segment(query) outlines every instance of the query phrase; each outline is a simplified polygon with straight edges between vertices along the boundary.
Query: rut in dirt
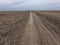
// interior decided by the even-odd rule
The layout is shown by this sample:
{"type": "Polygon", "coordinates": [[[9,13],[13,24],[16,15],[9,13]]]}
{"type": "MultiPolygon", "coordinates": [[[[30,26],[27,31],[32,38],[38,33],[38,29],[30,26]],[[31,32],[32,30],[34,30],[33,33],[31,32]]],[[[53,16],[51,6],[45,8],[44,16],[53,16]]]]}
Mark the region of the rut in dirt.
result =
{"type": "Polygon", "coordinates": [[[27,25],[26,25],[24,34],[23,35],[21,45],[38,45],[38,39],[39,41],[38,37],[38,34],[37,29],[34,24],[33,16],[31,12],[30,14],[27,25]]]}
{"type": "MultiPolygon", "coordinates": [[[[53,33],[52,35],[50,31],[49,33],[49,30],[44,26],[43,22],[40,21],[43,19],[39,19],[39,18],[35,13],[31,12],[30,11],[30,15],[27,23],[24,29],[24,31],[23,35],[21,39],[21,45],[59,45],[60,44],[55,38],[53,35],[53,33]]],[[[44,23],[45,23],[45,22],[44,21],[44,23]]],[[[49,27],[49,29],[50,29],[50,28],[49,27]]]]}
{"type": "MultiPolygon", "coordinates": [[[[44,22],[45,20],[43,20],[44,18],[41,17],[40,18],[34,12],[31,12],[29,13],[29,16],[27,16],[28,18],[26,18],[27,20],[24,20],[23,23],[20,24],[20,21],[19,22],[18,25],[16,24],[18,26],[17,29],[14,28],[14,30],[15,32],[12,33],[11,38],[7,39],[7,41],[5,41],[5,44],[4,45],[60,45],[59,41],[54,36],[53,34],[55,34],[55,32],[52,32],[52,33],[49,31],[50,29],[53,30],[52,28],[50,28],[51,26],[48,26],[46,22],[44,22]],[[47,27],[49,27],[49,30],[48,29],[47,27]],[[20,27],[22,27],[20,28],[20,27]],[[52,34],[52,33],[54,33],[52,34]],[[45,25],[46,25],[46,26],[45,25]],[[15,30],[16,30],[16,31],[15,30]]],[[[18,22],[16,21],[16,22],[18,22]]],[[[20,17],[19,18],[20,18],[20,17]]],[[[6,40],[6,39],[5,40],[6,40]]]]}

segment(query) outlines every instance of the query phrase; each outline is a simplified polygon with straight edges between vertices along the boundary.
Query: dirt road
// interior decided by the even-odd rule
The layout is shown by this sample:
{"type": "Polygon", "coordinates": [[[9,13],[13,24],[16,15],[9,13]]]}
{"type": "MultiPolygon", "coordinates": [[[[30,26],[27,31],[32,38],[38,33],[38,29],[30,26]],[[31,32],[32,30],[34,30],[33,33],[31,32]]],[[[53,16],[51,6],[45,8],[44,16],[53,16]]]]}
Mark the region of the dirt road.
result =
{"type": "MultiPolygon", "coordinates": [[[[17,20],[18,18],[16,17],[16,21],[14,21],[13,23],[15,22],[17,22],[17,23],[14,24],[14,26],[17,26],[15,28],[13,28],[14,32],[11,33],[8,32],[9,34],[6,36],[4,41],[0,41],[0,45],[60,45],[60,37],[58,33],[55,32],[55,30],[60,30],[57,26],[53,25],[53,23],[51,23],[48,21],[48,19],[45,19],[43,16],[40,16],[38,14],[36,14],[37,13],[31,12],[29,13],[29,16],[27,16],[28,18],[25,19],[25,20],[22,21],[22,23],[20,23],[20,19],[18,20],[18,23],[17,20]],[[8,36],[9,34],[12,34],[11,36],[8,36]],[[1,42],[3,42],[2,44],[1,42]],[[4,43],[4,44],[3,44],[4,43]]],[[[18,17],[19,17],[19,16],[18,17]]]]}
{"type": "MultiPolygon", "coordinates": [[[[46,22],[42,22],[40,21],[44,19],[41,18],[40,20],[39,18],[35,13],[31,12],[28,20],[27,26],[25,27],[25,31],[22,38],[22,44],[20,45],[60,45],[59,41],[55,38],[53,34],[48,30],[49,29],[45,27],[45,24],[42,24],[46,22]]],[[[50,28],[48,28],[52,30],[54,29],[50,28]]],[[[48,24],[47,26],[49,27],[48,24]]],[[[53,33],[54,33],[54,32],[53,31],[53,33]]]]}

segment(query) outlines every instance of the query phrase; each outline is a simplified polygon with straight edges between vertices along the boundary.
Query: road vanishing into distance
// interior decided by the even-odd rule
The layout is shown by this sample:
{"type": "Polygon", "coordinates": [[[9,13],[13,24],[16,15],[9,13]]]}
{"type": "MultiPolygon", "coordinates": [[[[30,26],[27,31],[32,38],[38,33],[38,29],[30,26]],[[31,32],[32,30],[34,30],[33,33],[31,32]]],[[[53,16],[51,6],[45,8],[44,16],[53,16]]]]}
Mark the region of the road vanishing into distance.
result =
{"type": "MultiPolygon", "coordinates": [[[[9,26],[6,27],[4,27],[4,30],[5,30],[5,28],[8,28],[8,29],[6,29],[6,30],[8,30],[8,31],[6,31],[6,33],[3,34],[1,33],[0,35],[0,45],[60,45],[60,29],[59,26],[58,26],[60,23],[59,24],[55,24],[56,22],[58,23],[58,18],[59,16],[57,16],[52,14],[52,15],[48,15],[48,13],[46,13],[45,15],[41,12],[41,13],[38,13],[38,12],[28,12],[28,14],[26,14],[27,16],[24,18],[23,19],[20,19],[19,15],[11,18],[7,20],[10,20],[8,24],[6,24],[7,25],[9,24],[9,26]],[[56,22],[53,22],[53,21],[56,21],[56,22]],[[21,20],[23,20],[22,22],[21,20]],[[57,18],[57,21],[56,21],[57,18]],[[52,21],[52,20],[54,20],[52,21]],[[51,17],[52,16],[52,17],[51,17]],[[54,17],[55,16],[55,17],[54,17]],[[56,17],[56,18],[55,18],[56,17]],[[50,18],[51,18],[51,19],[50,18]],[[12,24],[12,25],[11,25],[12,24]],[[11,29],[11,30],[10,30],[11,29]]],[[[1,26],[0,26],[1,27],[1,26]]],[[[1,28],[0,29],[1,29],[1,28]]]]}

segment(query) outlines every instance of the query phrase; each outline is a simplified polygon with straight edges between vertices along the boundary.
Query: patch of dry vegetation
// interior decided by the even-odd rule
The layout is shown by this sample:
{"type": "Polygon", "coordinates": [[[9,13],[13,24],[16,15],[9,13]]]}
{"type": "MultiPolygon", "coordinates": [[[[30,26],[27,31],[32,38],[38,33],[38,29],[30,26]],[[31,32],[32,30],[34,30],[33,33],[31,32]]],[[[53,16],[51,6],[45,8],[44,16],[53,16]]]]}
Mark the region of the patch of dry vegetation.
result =
{"type": "Polygon", "coordinates": [[[60,13],[56,13],[54,12],[50,13],[52,12],[36,12],[36,13],[39,17],[43,17],[45,19],[49,20],[50,23],[54,23],[56,25],[60,28],[60,13]]]}
{"type": "Polygon", "coordinates": [[[60,33],[60,13],[51,12],[53,13],[49,12],[35,12],[36,14],[40,19],[41,21],[42,19],[42,22],[49,31],[49,33],[50,31],[52,35],[54,35],[55,38],[60,41],[60,35],[59,37],[60,33]],[[55,33],[53,33],[53,32],[54,32],[55,33]]]}
{"type": "Polygon", "coordinates": [[[0,12],[0,18],[1,16],[0,21],[0,45],[6,45],[9,41],[12,36],[11,35],[15,32],[19,30],[21,31],[21,27],[22,29],[25,24],[26,24],[28,16],[29,16],[29,12],[0,12]]]}

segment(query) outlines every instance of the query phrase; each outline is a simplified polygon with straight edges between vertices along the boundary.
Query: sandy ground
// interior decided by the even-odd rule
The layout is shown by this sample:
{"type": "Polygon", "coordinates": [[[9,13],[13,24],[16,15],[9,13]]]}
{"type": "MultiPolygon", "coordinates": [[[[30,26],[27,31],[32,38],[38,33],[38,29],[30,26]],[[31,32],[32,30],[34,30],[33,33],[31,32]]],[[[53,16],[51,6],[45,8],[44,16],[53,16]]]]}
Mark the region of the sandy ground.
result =
{"type": "Polygon", "coordinates": [[[33,16],[31,12],[30,14],[27,25],[26,25],[24,34],[23,35],[22,40],[22,44],[20,45],[38,45],[38,42],[36,42],[40,39],[38,39],[38,35],[37,28],[35,26],[33,16]]]}
{"type": "MultiPolygon", "coordinates": [[[[52,24],[55,22],[52,23],[50,23],[50,20],[47,19],[44,17],[44,15],[42,17],[41,14],[40,15],[34,12],[29,12],[29,14],[27,13],[25,14],[26,16],[24,17],[24,15],[22,16],[22,19],[20,15],[17,16],[14,16],[14,18],[9,18],[9,19],[7,19],[7,22],[8,22],[8,20],[10,20],[10,22],[8,24],[0,25],[0,30],[2,25],[4,27],[4,25],[6,25],[3,31],[1,32],[1,30],[0,31],[1,32],[0,34],[0,45],[60,45],[60,37],[58,33],[56,33],[57,31],[55,32],[55,30],[58,30],[59,31],[60,30],[57,25],[52,24]],[[8,30],[6,34],[5,31],[8,30]],[[8,27],[7,25],[10,24],[8,27]],[[22,22],[21,20],[23,20],[22,22]],[[11,25],[11,24],[13,24],[11,25]],[[6,27],[7,26],[7,27],[6,27]],[[10,29],[11,29],[11,30],[10,29]],[[10,31],[9,31],[10,30],[10,31]],[[4,31],[4,32],[3,32],[4,31]]],[[[0,20],[5,20],[2,18],[2,19],[0,19],[0,20]]],[[[4,22],[4,21],[1,21],[1,22],[4,22]]],[[[0,23],[0,24],[2,24],[2,23],[0,23]]],[[[47,13],[46,14],[47,14],[47,13]]],[[[47,17],[47,16],[46,16],[47,17]]],[[[54,17],[53,17],[54,18],[54,17]]]]}

